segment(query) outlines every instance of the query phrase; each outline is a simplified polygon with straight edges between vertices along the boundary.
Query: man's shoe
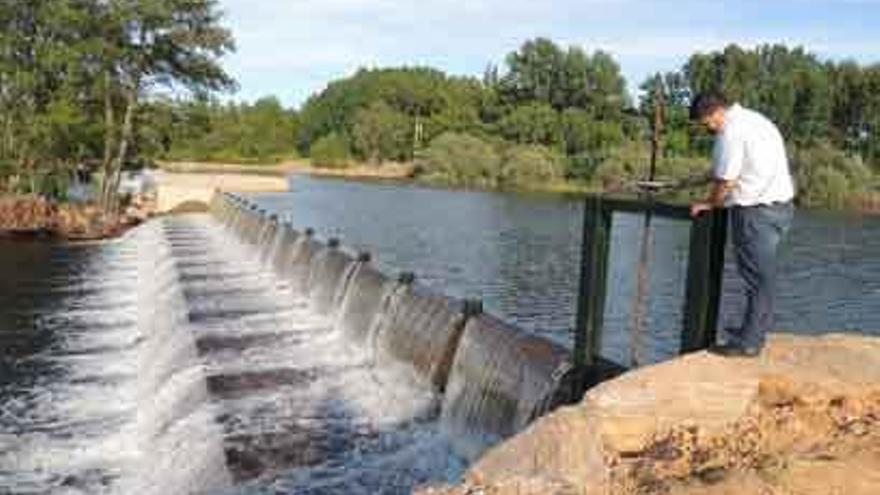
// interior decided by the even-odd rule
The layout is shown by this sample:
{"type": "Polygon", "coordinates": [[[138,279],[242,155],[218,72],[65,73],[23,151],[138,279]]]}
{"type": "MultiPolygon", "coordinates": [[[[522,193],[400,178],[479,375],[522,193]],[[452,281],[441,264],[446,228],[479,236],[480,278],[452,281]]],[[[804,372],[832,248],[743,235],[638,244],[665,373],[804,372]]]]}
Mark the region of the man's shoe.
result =
{"type": "Polygon", "coordinates": [[[761,348],[747,346],[745,347],[728,344],[718,345],[711,347],[708,349],[710,353],[726,357],[748,357],[750,358],[759,356],[761,352],[761,348]]]}

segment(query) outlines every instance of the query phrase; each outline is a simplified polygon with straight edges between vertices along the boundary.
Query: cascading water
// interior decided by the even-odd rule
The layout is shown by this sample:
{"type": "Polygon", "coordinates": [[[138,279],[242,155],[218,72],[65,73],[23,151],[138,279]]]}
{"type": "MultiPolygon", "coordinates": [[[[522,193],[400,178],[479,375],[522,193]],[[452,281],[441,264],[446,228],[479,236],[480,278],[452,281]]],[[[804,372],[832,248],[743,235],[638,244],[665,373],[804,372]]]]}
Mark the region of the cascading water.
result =
{"type": "MultiPolygon", "coordinates": [[[[85,262],[58,261],[60,268],[75,266],[75,275],[60,269],[25,291],[4,291],[25,299],[47,291],[54,306],[23,306],[18,312],[37,321],[36,329],[58,338],[38,352],[2,359],[3,369],[46,368],[30,383],[19,377],[0,383],[0,493],[191,494],[285,493],[308,494],[407,493],[419,485],[454,480],[464,469],[466,460],[497,439],[513,433],[550,406],[566,369],[563,352],[542,340],[520,334],[458,302],[431,292],[408,280],[393,280],[380,272],[365,257],[353,258],[331,242],[329,247],[262,214],[242,200],[219,195],[211,203],[220,224],[203,215],[167,217],[134,229],[122,241],[93,246],[85,262]]],[[[86,248],[63,248],[60,254],[86,248]]]]}
{"type": "Polygon", "coordinates": [[[317,253],[311,261],[307,284],[309,299],[315,312],[324,315],[330,315],[338,309],[348,284],[357,266],[354,259],[338,249],[338,247],[329,247],[317,253]]]}
{"type": "Polygon", "coordinates": [[[414,284],[407,284],[395,296],[396,300],[378,335],[377,347],[379,354],[389,361],[408,363],[422,379],[436,390],[442,392],[447,382],[452,362],[465,322],[465,308],[463,304],[430,292],[414,284]]]}
{"type": "Polygon", "coordinates": [[[113,493],[140,457],[134,426],[137,403],[137,244],[129,239],[97,250],[87,246],[68,250],[45,246],[32,250],[35,259],[27,259],[25,246],[18,248],[2,260],[4,279],[13,278],[2,282],[3,312],[0,358],[3,362],[0,378],[0,493],[34,494],[53,493],[113,493]],[[15,277],[18,270],[29,264],[41,276],[30,280],[15,277]]]}
{"type": "MultiPolygon", "coordinates": [[[[240,485],[231,492],[270,488],[281,493],[405,493],[417,483],[447,479],[457,474],[463,466],[429,415],[439,405],[439,397],[404,373],[376,368],[367,349],[351,339],[340,318],[322,313],[314,302],[337,296],[347,284],[356,283],[355,270],[363,265],[334,248],[326,248],[312,258],[307,294],[298,294],[284,277],[274,278],[270,269],[251,254],[253,247],[232,242],[222,228],[197,218],[177,218],[175,230],[190,232],[191,238],[174,237],[170,242],[176,247],[188,307],[205,314],[209,307],[237,309],[217,318],[199,318],[189,323],[207,369],[208,387],[219,412],[217,420],[222,427],[227,464],[240,485]],[[190,276],[202,265],[212,266],[219,276],[208,280],[190,276]],[[237,269],[235,294],[216,290],[237,269]],[[200,253],[183,249],[188,244],[205,246],[200,253]],[[255,311],[245,312],[240,301],[246,301],[255,311]],[[214,264],[225,259],[228,268],[214,264]]],[[[340,315],[359,306],[357,293],[348,292],[334,305],[342,308],[340,315]]]]}
{"type": "Polygon", "coordinates": [[[42,493],[124,494],[133,493],[192,493],[228,486],[230,481],[219,445],[219,431],[209,418],[213,416],[191,334],[185,330],[186,315],[174,265],[157,222],[131,232],[119,242],[97,246],[57,248],[60,253],[85,257],[85,264],[75,265],[77,273],[57,286],[37,286],[23,293],[34,300],[53,299],[53,308],[27,307],[35,325],[21,331],[54,333],[57,339],[53,346],[11,365],[17,369],[32,363],[58,370],[37,378],[41,383],[18,395],[13,382],[1,395],[3,452],[0,456],[0,493],[42,493]],[[70,295],[57,298],[56,290],[70,295]]]}
{"type": "MultiPolygon", "coordinates": [[[[141,242],[147,254],[141,257],[139,269],[139,308],[138,329],[142,340],[139,353],[137,433],[143,457],[141,466],[130,477],[125,491],[150,494],[183,493],[197,493],[229,486],[231,482],[221,447],[221,432],[212,419],[217,414],[208,394],[204,367],[198,355],[194,337],[189,328],[188,311],[178,276],[177,257],[172,248],[167,231],[141,242]]],[[[163,229],[165,224],[149,224],[145,229],[163,229]]]]}
{"type": "Polygon", "coordinates": [[[454,360],[442,407],[443,423],[456,445],[458,451],[473,459],[488,447],[524,428],[534,418],[565,400],[564,393],[568,389],[566,382],[572,368],[565,350],[547,340],[533,336],[488,315],[482,315],[468,321],[454,360]]]}

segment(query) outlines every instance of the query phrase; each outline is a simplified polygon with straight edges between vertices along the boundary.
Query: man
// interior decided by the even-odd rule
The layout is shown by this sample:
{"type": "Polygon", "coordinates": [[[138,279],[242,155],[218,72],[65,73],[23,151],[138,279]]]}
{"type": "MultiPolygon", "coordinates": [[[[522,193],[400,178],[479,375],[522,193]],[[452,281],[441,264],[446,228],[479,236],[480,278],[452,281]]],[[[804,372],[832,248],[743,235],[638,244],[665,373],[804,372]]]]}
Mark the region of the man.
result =
{"type": "Polygon", "coordinates": [[[777,127],[760,113],[747,109],[736,103],[729,105],[720,95],[702,94],[693,99],[690,111],[692,120],[696,120],[715,135],[710,192],[704,201],[692,203],[690,210],[691,216],[695,217],[714,208],[729,207],[732,241],[738,270],[745,283],[746,306],[741,328],[727,329],[728,337],[726,344],[715,348],[716,353],[729,356],[757,356],[765,344],[766,333],[773,328],[777,253],[777,245],[789,228],[793,214],[792,200],[794,192],[783,139],[777,127]]]}

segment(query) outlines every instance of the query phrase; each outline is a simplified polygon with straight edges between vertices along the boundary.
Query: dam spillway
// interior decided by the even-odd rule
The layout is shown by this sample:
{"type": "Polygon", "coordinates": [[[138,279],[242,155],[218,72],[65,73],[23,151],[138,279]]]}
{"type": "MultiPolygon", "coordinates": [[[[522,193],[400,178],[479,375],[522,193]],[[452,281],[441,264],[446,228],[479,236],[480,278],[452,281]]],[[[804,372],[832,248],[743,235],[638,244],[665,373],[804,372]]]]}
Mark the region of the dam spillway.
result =
{"type": "Polygon", "coordinates": [[[263,214],[241,198],[223,194],[213,199],[213,215],[168,216],[142,225],[117,242],[93,247],[72,272],[65,248],[53,252],[56,273],[23,289],[23,295],[48,292],[56,296],[52,306],[21,307],[22,316],[39,323],[39,330],[59,337],[37,353],[18,358],[13,365],[50,368],[29,389],[1,395],[4,414],[0,423],[0,493],[408,493],[415,486],[454,479],[473,457],[560,402],[570,364],[566,351],[478,311],[473,304],[434,293],[409,277],[384,274],[366,256],[348,252],[334,240],[322,241],[263,214]]]}

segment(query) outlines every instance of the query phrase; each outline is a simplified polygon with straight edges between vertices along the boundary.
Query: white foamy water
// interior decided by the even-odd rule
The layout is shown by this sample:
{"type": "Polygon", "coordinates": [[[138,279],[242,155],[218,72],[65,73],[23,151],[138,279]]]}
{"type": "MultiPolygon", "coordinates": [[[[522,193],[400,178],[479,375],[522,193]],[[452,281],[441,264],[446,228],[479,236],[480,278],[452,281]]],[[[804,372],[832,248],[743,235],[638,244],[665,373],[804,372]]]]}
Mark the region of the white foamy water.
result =
{"type": "MultiPolygon", "coordinates": [[[[332,317],[315,314],[306,298],[262,261],[257,249],[239,242],[225,228],[204,215],[150,221],[117,242],[94,246],[72,263],[60,248],[49,275],[26,283],[14,297],[44,301],[13,311],[50,342],[11,361],[23,376],[0,389],[0,493],[31,494],[358,493],[407,493],[420,484],[454,479],[465,467],[436,423],[441,399],[409,366],[380,358],[370,345],[350,342],[332,317]]],[[[262,259],[270,258],[278,247],[271,244],[262,259]]]]}
{"type": "MultiPolygon", "coordinates": [[[[33,494],[55,493],[72,494],[94,494],[115,493],[114,488],[140,456],[131,421],[137,410],[137,392],[133,385],[137,380],[136,344],[137,340],[137,288],[136,265],[140,254],[134,236],[93,251],[90,256],[81,257],[75,273],[67,273],[21,285],[23,304],[16,308],[33,327],[4,330],[21,332],[26,340],[50,333],[52,340],[40,352],[20,357],[13,367],[35,370],[28,383],[8,383],[0,394],[0,493],[33,494]],[[49,300],[49,304],[27,306],[26,298],[49,300]]],[[[64,256],[52,261],[62,268],[70,260],[64,256]]]]}
{"type": "Polygon", "coordinates": [[[177,253],[187,252],[181,273],[182,287],[195,320],[191,324],[208,371],[209,388],[221,414],[219,422],[224,428],[225,447],[230,468],[241,483],[221,493],[407,493],[420,483],[452,480],[463,469],[463,461],[453,454],[446,437],[439,432],[436,418],[440,398],[406,366],[377,361],[371,347],[350,340],[331,317],[317,316],[306,299],[254,255],[255,249],[233,239],[223,227],[191,219],[179,219],[171,237],[177,253]],[[220,278],[198,277],[207,265],[233,278],[234,291],[220,278]]]}

